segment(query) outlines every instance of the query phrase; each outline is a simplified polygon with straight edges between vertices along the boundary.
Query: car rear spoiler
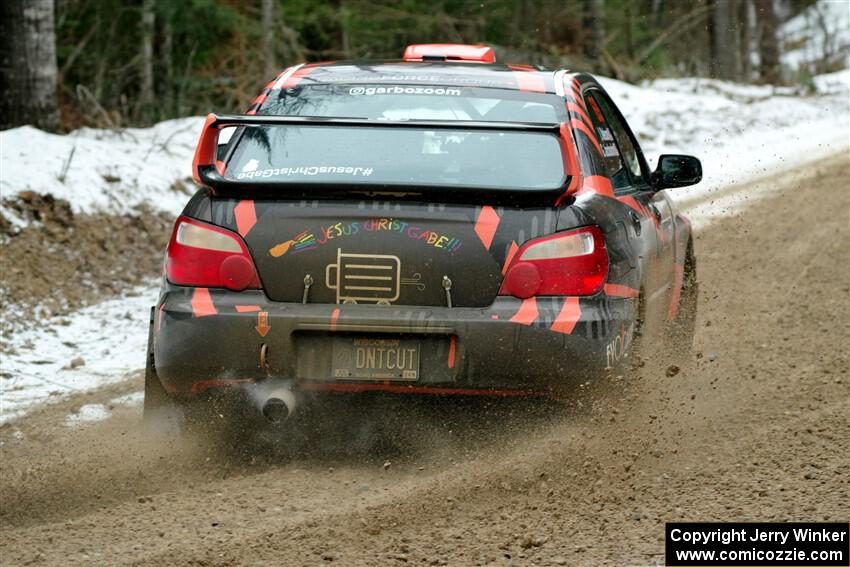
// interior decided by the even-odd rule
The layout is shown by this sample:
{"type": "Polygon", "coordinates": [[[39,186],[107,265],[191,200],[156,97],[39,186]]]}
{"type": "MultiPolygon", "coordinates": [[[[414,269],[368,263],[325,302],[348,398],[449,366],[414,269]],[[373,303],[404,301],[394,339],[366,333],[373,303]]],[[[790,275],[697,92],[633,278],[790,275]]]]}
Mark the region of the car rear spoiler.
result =
{"type": "MultiPolygon", "coordinates": [[[[271,126],[290,126],[369,127],[437,130],[475,130],[501,132],[528,132],[554,135],[558,136],[562,146],[566,145],[563,139],[564,129],[561,123],[503,123],[472,121],[440,120],[419,120],[389,121],[355,118],[248,115],[218,115],[210,113],[206,118],[193,160],[193,177],[196,183],[209,188],[215,193],[238,194],[248,191],[285,186],[304,196],[318,196],[331,188],[330,184],[233,180],[224,176],[225,164],[217,159],[218,140],[221,129],[228,127],[271,126]]],[[[358,183],[350,188],[359,192],[394,193],[425,193],[428,189],[419,186],[411,187],[382,184],[367,186],[358,183]]],[[[516,188],[494,187],[479,188],[457,187],[458,191],[492,196],[500,192],[516,193],[516,188]]],[[[570,179],[567,173],[565,186],[555,189],[528,192],[547,199],[555,199],[563,195],[570,179]]],[[[435,188],[444,197],[453,193],[455,188],[440,186],[435,188]]],[[[343,184],[333,184],[336,191],[343,188],[343,184]]]]}

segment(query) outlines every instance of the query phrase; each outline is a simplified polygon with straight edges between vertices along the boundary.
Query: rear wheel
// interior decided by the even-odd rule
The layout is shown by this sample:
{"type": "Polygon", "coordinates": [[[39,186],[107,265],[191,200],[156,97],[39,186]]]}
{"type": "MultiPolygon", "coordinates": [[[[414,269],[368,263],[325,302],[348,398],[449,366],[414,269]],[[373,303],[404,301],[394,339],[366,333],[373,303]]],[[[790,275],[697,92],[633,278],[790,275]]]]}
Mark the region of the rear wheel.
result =
{"type": "Polygon", "coordinates": [[[153,329],[155,312],[155,308],[152,306],[149,326],[149,330],[146,357],[145,376],[143,418],[146,422],[150,421],[156,412],[168,404],[169,398],[156,373],[154,358],[153,329]]]}
{"type": "Polygon", "coordinates": [[[695,332],[698,302],[698,285],[695,256],[693,250],[692,240],[688,246],[685,258],[683,280],[678,311],[672,323],[670,333],[675,356],[682,358],[687,357],[692,351],[695,332]]]}
{"type": "Polygon", "coordinates": [[[146,357],[145,378],[143,410],[143,420],[145,427],[159,430],[176,431],[180,429],[181,415],[174,402],[165,389],[157,375],[154,354],[153,330],[154,318],[154,308],[151,308],[148,342],[146,357]]]}

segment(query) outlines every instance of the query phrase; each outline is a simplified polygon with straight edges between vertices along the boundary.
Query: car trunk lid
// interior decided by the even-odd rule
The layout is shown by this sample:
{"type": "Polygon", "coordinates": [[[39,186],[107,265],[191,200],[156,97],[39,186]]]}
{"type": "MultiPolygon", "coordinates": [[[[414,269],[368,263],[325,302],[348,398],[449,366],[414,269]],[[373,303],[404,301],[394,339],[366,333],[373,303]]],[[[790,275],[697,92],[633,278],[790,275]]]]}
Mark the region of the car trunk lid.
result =
{"type": "Polygon", "coordinates": [[[305,299],[311,303],[351,303],[447,306],[450,294],[453,307],[479,307],[490,305],[498,294],[505,266],[520,244],[530,238],[553,232],[556,228],[557,211],[551,207],[528,208],[481,206],[458,204],[429,204],[403,201],[273,200],[219,199],[213,201],[213,221],[242,234],[251,252],[264,289],[271,300],[285,302],[300,302],[305,299]]]}

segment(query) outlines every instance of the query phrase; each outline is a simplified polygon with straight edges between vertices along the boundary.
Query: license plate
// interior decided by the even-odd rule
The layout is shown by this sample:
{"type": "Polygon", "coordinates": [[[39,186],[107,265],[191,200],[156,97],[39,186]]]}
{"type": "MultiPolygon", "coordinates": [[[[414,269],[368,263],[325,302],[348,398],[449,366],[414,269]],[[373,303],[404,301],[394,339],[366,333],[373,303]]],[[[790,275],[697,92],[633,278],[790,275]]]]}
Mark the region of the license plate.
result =
{"type": "Polygon", "coordinates": [[[332,353],[332,374],[335,379],[370,380],[392,380],[415,381],[419,378],[420,341],[412,339],[334,337],[333,342],[332,353]]]}

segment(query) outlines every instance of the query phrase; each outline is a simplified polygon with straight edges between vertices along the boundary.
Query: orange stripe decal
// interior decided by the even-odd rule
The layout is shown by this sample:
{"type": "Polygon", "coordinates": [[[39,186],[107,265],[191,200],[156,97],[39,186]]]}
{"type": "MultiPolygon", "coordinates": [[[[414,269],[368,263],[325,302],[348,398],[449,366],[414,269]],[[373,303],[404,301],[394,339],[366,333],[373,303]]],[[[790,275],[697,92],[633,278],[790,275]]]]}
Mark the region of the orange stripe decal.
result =
{"type": "Polygon", "coordinates": [[[572,102],[567,102],[566,106],[568,111],[576,112],[586,123],[588,126],[592,126],[592,123],[585,111],[580,107],[576,104],[572,102]]]}
{"type": "Polygon", "coordinates": [[[241,236],[245,237],[249,231],[253,228],[257,221],[255,206],[253,200],[241,200],[234,208],[234,213],[238,231],[241,236]]]}
{"type": "Polygon", "coordinates": [[[537,318],[539,314],[536,304],[536,298],[532,297],[524,300],[516,314],[509,320],[512,322],[530,326],[537,318]]]}
{"type": "Polygon", "coordinates": [[[341,309],[338,308],[334,309],[331,315],[330,323],[330,327],[331,331],[335,331],[336,330],[337,322],[338,319],[340,314],[340,310],[341,309]]]}
{"type": "Polygon", "coordinates": [[[193,313],[196,317],[210,316],[218,313],[212,301],[208,288],[195,288],[191,302],[193,313]]]}
{"type": "Polygon", "coordinates": [[[582,186],[576,194],[594,193],[614,198],[613,186],[609,178],[604,176],[595,175],[584,178],[582,186]]]}
{"type": "Polygon", "coordinates": [[[550,330],[566,334],[571,334],[575,326],[581,315],[581,310],[578,297],[566,297],[564,305],[561,311],[558,315],[550,330]]]}
{"type": "Polygon", "coordinates": [[[475,231],[487,250],[490,249],[494,236],[500,222],[500,218],[492,206],[483,206],[474,227],[475,231]]]}
{"type": "Polygon", "coordinates": [[[505,261],[502,270],[502,274],[506,273],[515,255],[518,250],[518,246],[516,241],[512,241],[507,253],[505,261]]]}
{"type": "Polygon", "coordinates": [[[235,310],[240,313],[251,312],[257,312],[261,310],[260,306],[256,305],[235,305],[235,310]]]}
{"type": "Polygon", "coordinates": [[[572,76],[571,81],[571,87],[575,94],[576,94],[577,98],[581,98],[581,86],[577,78],[572,76]]]}
{"type": "Polygon", "coordinates": [[[605,294],[610,297],[629,298],[637,297],[639,294],[638,290],[632,288],[627,286],[616,284],[605,284],[603,289],[605,294]]]}
{"type": "Polygon", "coordinates": [[[646,216],[646,212],[639,202],[638,202],[634,197],[628,196],[621,196],[616,199],[625,204],[641,215],[646,216]]]}
{"type": "Polygon", "coordinates": [[[594,146],[600,155],[604,155],[602,149],[595,135],[588,127],[583,121],[575,119],[570,119],[570,125],[571,127],[585,133],[588,138],[594,146]]]}
{"type": "Polygon", "coordinates": [[[569,102],[576,104],[580,107],[587,113],[587,107],[584,101],[580,96],[573,93],[566,93],[565,96],[569,102]]]}
{"type": "Polygon", "coordinates": [[[305,77],[309,75],[312,71],[314,67],[301,67],[286,79],[281,86],[281,88],[286,89],[290,89],[296,87],[301,81],[305,77]]]}
{"type": "Polygon", "coordinates": [[[454,368],[456,356],[456,338],[453,334],[450,338],[450,340],[447,365],[449,369],[454,368]]]}

